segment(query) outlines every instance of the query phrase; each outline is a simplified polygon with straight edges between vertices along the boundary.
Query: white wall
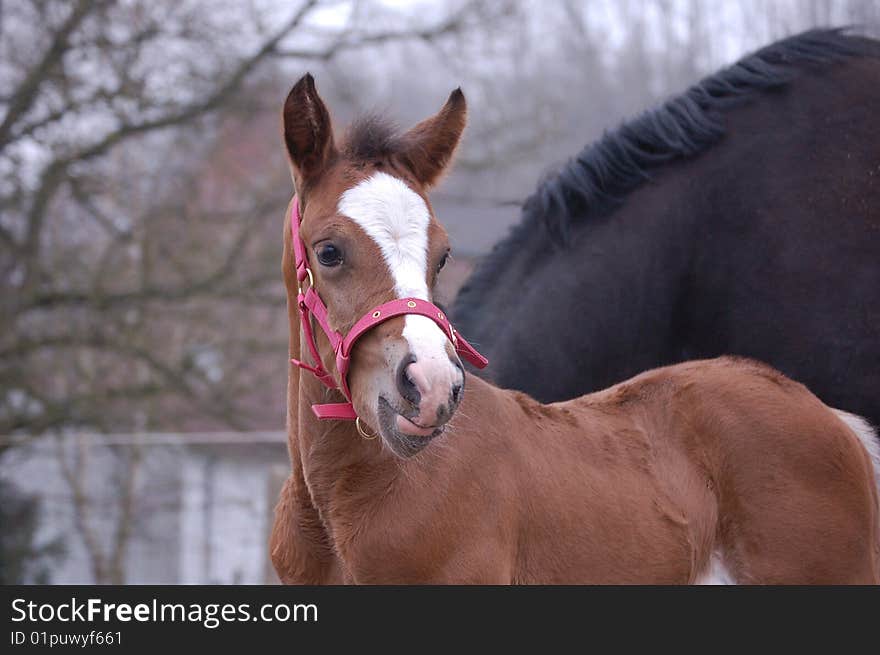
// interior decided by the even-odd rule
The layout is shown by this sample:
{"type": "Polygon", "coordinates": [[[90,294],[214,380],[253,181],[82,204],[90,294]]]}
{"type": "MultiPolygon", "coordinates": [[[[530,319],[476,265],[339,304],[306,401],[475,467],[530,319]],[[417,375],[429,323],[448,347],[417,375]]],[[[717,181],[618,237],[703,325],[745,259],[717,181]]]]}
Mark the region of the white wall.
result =
{"type": "MultiPolygon", "coordinates": [[[[270,471],[288,462],[283,432],[233,435],[202,435],[195,445],[186,435],[163,435],[151,442],[149,434],[138,439],[144,456],[135,481],[135,500],[131,535],[125,565],[125,582],[133,584],[259,584],[266,581],[269,522],[275,499],[269,497],[270,471]]],[[[42,515],[37,540],[61,539],[66,553],[51,566],[50,582],[57,584],[94,584],[89,552],[75,521],[71,490],[62,473],[54,440],[46,438],[7,451],[0,460],[0,476],[14,484],[22,493],[38,495],[42,501],[42,515]]],[[[90,439],[82,478],[89,495],[88,522],[102,552],[109,552],[119,525],[119,453],[125,440],[116,435],[116,445],[109,447],[98,438],[90,439]]]]}

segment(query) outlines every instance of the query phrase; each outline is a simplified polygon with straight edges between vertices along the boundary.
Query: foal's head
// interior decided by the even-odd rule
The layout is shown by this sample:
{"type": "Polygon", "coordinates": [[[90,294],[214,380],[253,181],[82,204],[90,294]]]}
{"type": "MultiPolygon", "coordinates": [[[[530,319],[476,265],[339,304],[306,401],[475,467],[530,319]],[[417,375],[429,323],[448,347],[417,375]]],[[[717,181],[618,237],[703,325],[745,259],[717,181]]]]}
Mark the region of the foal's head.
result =
{"type": "MultiPolygon", "coordinates": [[[[340,143],[335,140],[328,110],[316,90],[313,78],[307,74],[290,91],[283,110],[284,136],[302,212],[301,236],[305,245],[314,286],[327,307],[329,324],[343,335],[371,308],[397,298],[414,297],[431,301],[432,290],[449,253],[447,233],[435,218],[426,194],[449,163],[466,123],[466,104],[460,89],[453,92],[440,112],[400,136],[375,118],[356,123],[340,143]]],[[[420,315],[404,315],[382,323],[355,343],[348,380],[355,409],[363,421],[377,429],[388,445],[400,456],[410,456],[424,447],[452,416],[462,398],[464,379],[462,365],[450,341],[434,321],[420,315]]],[[[296,299],[296,279],[291,252],[286,252],[284,267],[289,294],[296,299]]],[[[335,372],[329,341],[318,331],[317,337],[325,367],[335,372]]]]}

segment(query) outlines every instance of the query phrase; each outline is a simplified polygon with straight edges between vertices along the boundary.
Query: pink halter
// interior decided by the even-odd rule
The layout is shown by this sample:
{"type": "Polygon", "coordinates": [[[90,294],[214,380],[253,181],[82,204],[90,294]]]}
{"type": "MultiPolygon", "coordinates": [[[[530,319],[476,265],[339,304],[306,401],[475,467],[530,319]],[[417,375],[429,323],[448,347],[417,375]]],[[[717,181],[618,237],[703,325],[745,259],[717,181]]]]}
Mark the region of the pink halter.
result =
{"type": "Polygon", "coordinates": [[[356,341],[369,330],[388,320],[401,315],[414,314],[425,316],[435,322],[452,342],[457,353],[479,369],[485,368],[489,361],[473,348],[451,325],[444,312],[430,302],[416,298],[395,299],[374,308],[359,319],[345,336],[332,329],[327,320],[327,307],[314,289],[314,279],[308,264],[305,245],[299,234],[301,218],[298,198],[294,196],[291,220],[292,243],[294,251],[298,284],[298,303],[305,340],[308,345],[314,366],[292,357],[291,362],[300,368],[311,372],[328,388],[340,390],[348,401],[344,403],[314,404],[311,409],[319,419],[357,420],[347,380],[351,352],[356,341]],[[331,373],[324,368],[315,341],[310,317],[314,317],[328,338],[334,350],[341,386],[337,385],[331,373]],[[308,289],[303,291],[302,284],[308,278],[308,289]]]}

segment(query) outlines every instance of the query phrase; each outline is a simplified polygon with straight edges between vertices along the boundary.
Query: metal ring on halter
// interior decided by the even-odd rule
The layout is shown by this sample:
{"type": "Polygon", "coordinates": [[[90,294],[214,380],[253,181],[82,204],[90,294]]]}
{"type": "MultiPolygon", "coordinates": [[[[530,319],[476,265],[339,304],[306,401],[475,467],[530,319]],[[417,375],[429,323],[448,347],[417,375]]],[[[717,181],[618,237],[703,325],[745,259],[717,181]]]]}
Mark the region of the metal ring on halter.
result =
{"type": "Polygon", "coordinates": [[[360,417],[356,417],[356,427],[361,436],[365,439],[370,440],[374,439],[378,436],[378,432],[371,435],[364,430],[362,426],[360,417]]]}
{"type": "MultiPolygon", "coordinates": [[[[313,275],[310,268],[306,267],[305,270],[307,274],[309,282],[309,287],[314,287],[313,275]]],[[[298,282],[298,292],[301,296],[303,292],[301,282],[298,282]]]]}

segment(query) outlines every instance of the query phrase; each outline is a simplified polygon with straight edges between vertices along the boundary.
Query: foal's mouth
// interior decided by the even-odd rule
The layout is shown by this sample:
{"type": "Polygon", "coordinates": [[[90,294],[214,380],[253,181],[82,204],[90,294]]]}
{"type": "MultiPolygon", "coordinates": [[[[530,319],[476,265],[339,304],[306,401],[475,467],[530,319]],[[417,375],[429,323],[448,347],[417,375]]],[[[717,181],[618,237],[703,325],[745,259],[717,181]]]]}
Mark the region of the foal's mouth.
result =
{"type": "Polygon", "coordinates": [[[411,457],[421,451],[435,437],[442,433],[444,426],[420,426],[395,408],[391,404],[385,397],[379,396],[378,408],[379,429],[383,438],[395,454],[403,458],[411,457]]]}

